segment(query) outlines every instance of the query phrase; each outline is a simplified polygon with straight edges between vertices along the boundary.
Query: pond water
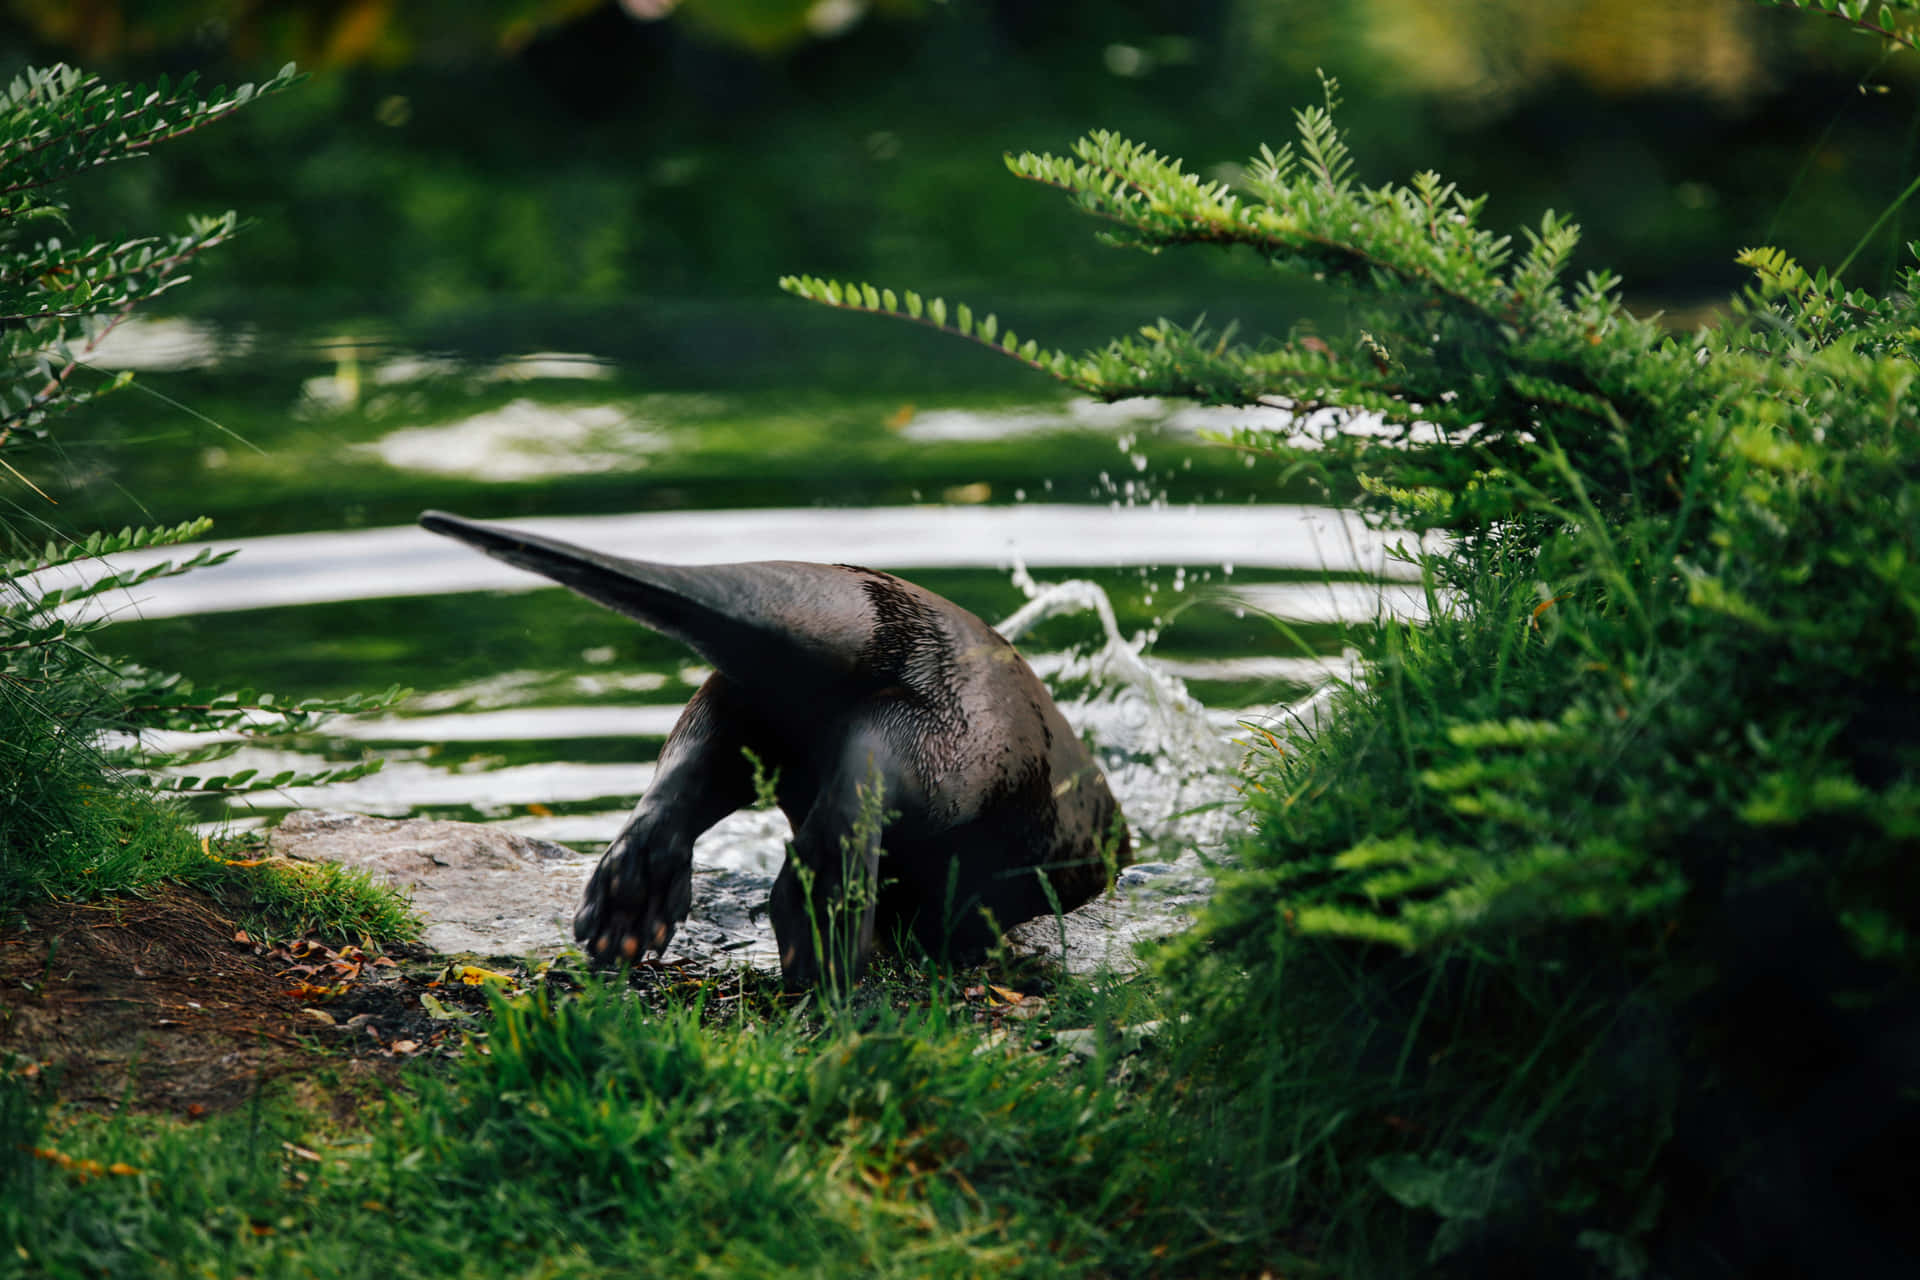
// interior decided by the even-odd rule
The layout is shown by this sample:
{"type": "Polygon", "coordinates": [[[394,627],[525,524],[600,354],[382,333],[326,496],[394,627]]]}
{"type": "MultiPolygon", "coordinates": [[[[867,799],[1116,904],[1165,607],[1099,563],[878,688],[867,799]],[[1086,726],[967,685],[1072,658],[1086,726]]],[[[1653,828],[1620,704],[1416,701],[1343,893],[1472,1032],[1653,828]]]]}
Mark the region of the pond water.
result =
{"type": "MultiPolygon", "coordinates": [[[[281,746],[246,749],[218,769],[307,769],[381,755],[386,768],[357,782],[257,794],[230,812],[204,805],[206,823],[246,828],[302,806],[491,823],[596,853],[640,794],[679,708],[708,673],[680,646],[561,590],[404,522],[427,505],[506,520],[618,554],[687,562],[786,558],[859,563],[898,572],[1009,628],[1101,757],[1138,836],[1141,862],[1181,877],[1221,844],[1242,721],[1269,723],[1349,668],[1345,628],[1388,610],[1417,617],[1424,604],[1382,535],[1322,506],[1258,499],[1289,496],[1198,432],[1228,429],[1247,416],[1143,401],[1103,406],[1028,384],[909,404],[890,391],[661,390],[588,353],[483,356],[368,342],[289,344],[171,324],[132,332],[99,363],[210,371],[205,394],[180,408],[123,393],[98,461],[75,452],[75,491],[113,520],[113,493],[165,494],[164,520],[211,509],[252,536],[215,540],[240,552],[230,562],[109,598],[105,647],[216,688],[260,688],[293,698],[409,685],[414,696],[387,712],[338,720],[281,746]]],[[[702,863],[765,875],[778,862],[786,832],[778,814],[748,813],[727,820],[695,850],[702,863]]],[[[130,554],[118,569],[162,557],[130,554]]]]}

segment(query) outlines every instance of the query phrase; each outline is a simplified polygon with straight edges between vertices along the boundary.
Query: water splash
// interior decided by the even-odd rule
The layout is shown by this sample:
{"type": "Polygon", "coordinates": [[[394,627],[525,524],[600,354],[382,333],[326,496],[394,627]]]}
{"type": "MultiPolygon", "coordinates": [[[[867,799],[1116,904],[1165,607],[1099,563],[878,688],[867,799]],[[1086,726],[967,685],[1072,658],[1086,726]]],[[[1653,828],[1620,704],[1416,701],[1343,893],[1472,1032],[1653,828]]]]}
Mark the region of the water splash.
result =
{"type": "Polygon", "coordinates": [[[1135,832],[1136,858],[1144,864],[1164,855],[1169,864],[1218,854],[1236,792],[1232,782],[1239,751],[1180,678],[1152,662],[1143,654],[1150,636],[1124,637],[1105,589],[1083,578],[1042,584],[1016,561],[1011,579],[1029,601],[996,628],[1014,641],[1048,618],[1092,612],[1103,634],[1098,648],[1044,656],[1037,662],[1069,719],[1087,736],[1135,832]]]}

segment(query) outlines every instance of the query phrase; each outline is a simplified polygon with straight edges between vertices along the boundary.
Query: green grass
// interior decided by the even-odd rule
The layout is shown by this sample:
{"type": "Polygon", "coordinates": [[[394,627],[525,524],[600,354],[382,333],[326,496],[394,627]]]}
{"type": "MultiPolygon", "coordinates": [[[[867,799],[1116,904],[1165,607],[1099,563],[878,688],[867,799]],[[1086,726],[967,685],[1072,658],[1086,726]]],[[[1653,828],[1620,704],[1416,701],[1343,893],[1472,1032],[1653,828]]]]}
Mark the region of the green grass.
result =
{"type": "Polygon", "coordinates": [[[42,680],[9,672],[0,678],[0,819],[0,914],[12,914],[30,900],[54,896],[91,896],[135,890],[160,878],[181,875],[203,859],[197,840],[162,800],[119,783],[104,766],[85,726],[97,695],[85,680],[42,680]]]}
{"type": "MultiPolygon", "coordinates": [[[[573,997],[499,1000],[485,1036],[445,1072],[416,1071],[410,1088],[345,1129],[275,1101],[191,1126],[156,1117],[43,1113],[23,1080],[0,1081],[0,1117],[26,1140],[0,1151],[0,1274],[471,1275],[867,1275],[888,1276],[1250,1274],[1285,1261],[1284,1251],[1249,1225],[1199,1155],[1213,1139],[1181,1119],[1112,1049],[1088,1059],[1047,1047],[1046,1024],[1013,1023],[1003,1043],[948,1006],[957,993],[935,986],[901,1009],[880,999],[824,1016],[805,1011],[714,1023],[699,1002],[661,1014],[628,992],[595,983],[573,997]],[[103,1171],[30,1153],[36,1146],[103,1171]]],[[[1135,1014],[1133,994],[1080,990],[1108,1020],[1135,1014]]]]}
{"type": "Polygon", "coordinates": [[[420,923],[403,896],[360,872],[333,864],[301,864],[278,860],[250,865],[258,849],[215,846],[195,834],[184,803],[131,783],[106,766],[97,747],[74,726],[85,724],[94,695],[82,681],[46,682],[36,688],[0,676],[0,886],[0,923],[11,921],[34,902],[145,893],[169,881],[213,892],[246,927],[268,936],[315,935],[400,941],[417,937],[420,923]]]}
{"type": "Polygon", "coordinates": [[[331,862],[300,862],[277,858],[255,866],[237,865],[253,861],[254,848],[243,846],[216,852],[251,855],[243,858],[212,857],[190,868],[178,878],[212,893],[245,924],[267,937],[317,936],[377,943],[413,941],[419,937],[423,922],[404,894],[365,871],[331,862]]]}

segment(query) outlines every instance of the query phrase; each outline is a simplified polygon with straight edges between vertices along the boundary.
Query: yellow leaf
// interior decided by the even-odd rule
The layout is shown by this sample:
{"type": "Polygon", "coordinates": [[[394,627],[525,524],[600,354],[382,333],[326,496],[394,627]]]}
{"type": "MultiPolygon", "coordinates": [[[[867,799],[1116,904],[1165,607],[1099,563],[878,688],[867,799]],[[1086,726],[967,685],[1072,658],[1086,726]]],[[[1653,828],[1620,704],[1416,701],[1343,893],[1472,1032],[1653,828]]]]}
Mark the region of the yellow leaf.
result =
{"type": "Polygon", "coordinates": [[[455,974],[461,982],[467,985],[479,985],[483,983],[510,985],[514,981],[509,975],[472,965],[463,965],[458,967],[455,974]]]}
{"type": "Polygon", "coordinates": [[[944,502],[955,505],[973,505],[987,502],[992,497],[992,486],[985,481],[947,487],[942,494],[944,502]]]}

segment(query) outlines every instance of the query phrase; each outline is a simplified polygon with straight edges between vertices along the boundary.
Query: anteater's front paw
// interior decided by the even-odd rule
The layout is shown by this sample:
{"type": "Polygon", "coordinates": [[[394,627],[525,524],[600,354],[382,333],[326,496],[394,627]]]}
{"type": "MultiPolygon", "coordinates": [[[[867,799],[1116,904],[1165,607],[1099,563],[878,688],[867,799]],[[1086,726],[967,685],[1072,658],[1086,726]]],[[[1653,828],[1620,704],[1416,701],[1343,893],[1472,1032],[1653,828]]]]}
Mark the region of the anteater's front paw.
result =
{"type": "Polygon", "coordinates": [[[617,837],[592,875],[573,923],[574,936],[596,965],[613,965],[665,950],[679,922],[687,917],[691,899],[691,851],[650,848],[650,842],[630,826],[617,837]]]}

